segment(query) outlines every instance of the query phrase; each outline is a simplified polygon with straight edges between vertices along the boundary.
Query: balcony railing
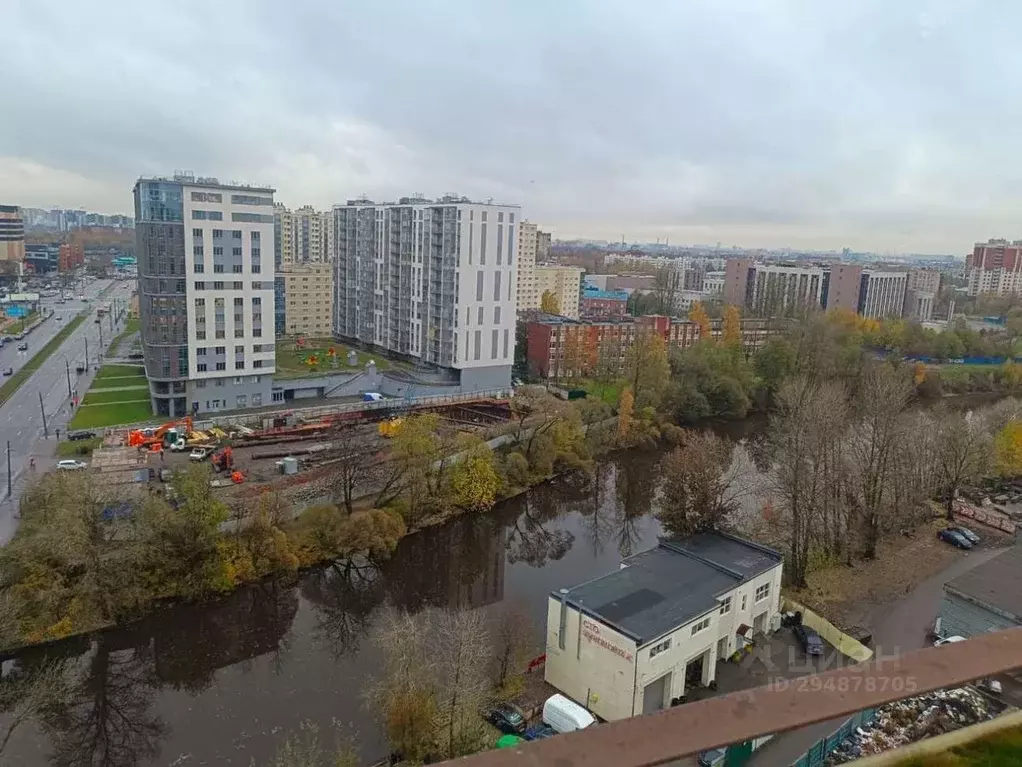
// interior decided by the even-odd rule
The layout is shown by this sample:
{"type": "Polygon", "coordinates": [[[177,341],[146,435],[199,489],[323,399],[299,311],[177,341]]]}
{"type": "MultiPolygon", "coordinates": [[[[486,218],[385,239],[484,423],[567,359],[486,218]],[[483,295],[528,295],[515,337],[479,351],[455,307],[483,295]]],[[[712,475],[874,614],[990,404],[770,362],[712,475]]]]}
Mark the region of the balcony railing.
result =
{"type": "Polygon", "coordinates": [[[655,767],[704,751],[833,719],[923,693],[964,684],[1022,667],[1022,627],[891,657],[688,704],[649,715],[640,716],[505,749],[494,750],[446,763],[466,767],[655,767]]]}

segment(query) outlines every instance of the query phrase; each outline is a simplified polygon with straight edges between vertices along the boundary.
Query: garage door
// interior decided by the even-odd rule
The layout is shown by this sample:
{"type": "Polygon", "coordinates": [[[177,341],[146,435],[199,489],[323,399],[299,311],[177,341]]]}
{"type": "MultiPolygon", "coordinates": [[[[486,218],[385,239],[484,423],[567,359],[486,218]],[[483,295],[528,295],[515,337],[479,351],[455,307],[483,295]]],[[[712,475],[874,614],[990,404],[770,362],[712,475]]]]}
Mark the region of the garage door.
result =
{"type": "Polygon", "coordinates": [[[651,713],[664,708],[665,693],[667,688],[667,684],[671,675],[667,674],[644,687],[643,700],[643,714],[651,713]]]}

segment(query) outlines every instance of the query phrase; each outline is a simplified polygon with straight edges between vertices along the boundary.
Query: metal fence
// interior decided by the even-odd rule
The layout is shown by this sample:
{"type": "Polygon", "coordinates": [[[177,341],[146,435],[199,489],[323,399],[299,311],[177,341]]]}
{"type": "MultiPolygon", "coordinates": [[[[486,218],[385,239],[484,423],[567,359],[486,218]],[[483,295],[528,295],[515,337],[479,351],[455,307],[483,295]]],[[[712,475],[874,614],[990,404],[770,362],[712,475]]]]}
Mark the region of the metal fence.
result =
{"type": "Polygon", "coordinates": [[[805,754],[793,763],[791,767],[820,767],[826,763],[827,756],[833,751],[857,728],[870,723],[875,719],[877,709],[869,708],[855,714],[847,720],[831,734],[815,743],[805,754]]]}

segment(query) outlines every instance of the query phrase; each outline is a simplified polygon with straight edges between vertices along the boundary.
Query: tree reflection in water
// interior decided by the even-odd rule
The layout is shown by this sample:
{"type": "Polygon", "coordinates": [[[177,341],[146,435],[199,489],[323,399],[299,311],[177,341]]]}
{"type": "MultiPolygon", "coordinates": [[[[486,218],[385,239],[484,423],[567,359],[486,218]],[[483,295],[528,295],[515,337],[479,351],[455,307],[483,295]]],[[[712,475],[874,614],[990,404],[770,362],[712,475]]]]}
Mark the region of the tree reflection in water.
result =
{"type": "Polygon", "coordinates": [[[335,660],[358,651],[361,638],[368,632],[370,615],[383,601],[385,593],[381,580],[379,566],[367,560],[358,561],[352,559],[344,561],[337,561],[324,568],[307,573],[301,578],[300,593],[313,605],[317,615],[317,631],[335,660]]]}
{"type": "Polygon", "coordinates": [[[619,555],[623,558],[635,554],[635,545],[642,537],[639,522],[650,513],[659,485],[659,474],[658,467],[662,452],[655,450],[642,450],[629,453],[613,463],[616,474],[616,491],[618,502],[616,520],[617,543],[619,555]]]}

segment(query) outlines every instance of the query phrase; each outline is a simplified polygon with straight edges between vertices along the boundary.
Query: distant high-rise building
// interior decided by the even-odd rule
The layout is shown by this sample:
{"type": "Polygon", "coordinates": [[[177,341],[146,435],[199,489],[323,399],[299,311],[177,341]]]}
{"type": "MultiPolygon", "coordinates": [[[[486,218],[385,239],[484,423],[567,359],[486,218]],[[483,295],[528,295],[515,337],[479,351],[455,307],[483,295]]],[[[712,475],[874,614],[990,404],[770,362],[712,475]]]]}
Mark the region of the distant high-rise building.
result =
{"type": "Polygon", "coordinates": [[[536,252],[536,263],[544,263],[549,259],[551,250],[551,244],[552,240],[551,233],[542,231],[537,231],[536,252]]]}
{"type": "Polygon", "coordinates": [[[140,177],[134,190],[142,348],[154,414],[164,417],[179,417],[194,413],[260,406],[272,402],[272,375],[275,369],[274,322],[274,225],[272,188],[218,183],[216,179],[180,174],[166,178],[140,177]]]}
{"type": "Polygon", "coordinates": [[[862,265],[834,264],[829,267],[823,305],[826,310],[843,309],[854,313],[858,312],[863,270],[862,265]]]}
{"type": "Polygon", "coordinates": [[[992,239],[985,243],[976,243],[973,252],[966,259],[967,293],[970,297],[983,294],[1006,295],[1022,293],[1022,240],[1009,241],[1002,239],[992,239]]]}
{"type": "Polygon", "coordinates": [[[25,256],[24,221],[19,207],[11,205],[0,205],[0,262],[12,262],[23,263],[25,256]]]}
{"type": "Polygon", "coordinates": [[[457,375],[462,392],[507,387],[514,359],[519,206],[478,203],[453,195],[433,201],[420,197],[405,197],[394,203],[375,203],[365,198],[334,206],[334,331],[337,336],[408,358],[429,367],[457,375]]]}
{"type": "Polygon", "coordinates": [[[727,259],[722,282],[717,280],[714,285],[719,284],[726,304],[746,307],[760,316],[777,317],[797,316],[807,311],[821,308],[825,300],[828,272],[823,267],[792,264],[759,264],[750,259],[727,259]]]}
{"type": "Polygon", "coordinates": [[[941,273],[935,269],[919,269],[909,271],[907,275],[906,295],[904,309],[904,317],[924,322],[932,319],[934,307],[940,289],[941,273]]]}
{"type": "Polygon", "coordinates": [[[859,295],[858,312],[861,316],[880,319],[890,317],[901,317],[904,309],[907,279],[907,272],[901,271],[863,270],[859,295]]]}
{"type": "Polygon", "coordinates": [[[332,261],[332,234],[331,213],[316,210],[310,206],[304,206],[293,211],[278,203],[274,209],[274,235],[279,254],[279,265],[293,264],[326,263],[332,261]]]}
{"type": "Polygon", "coordinates": [[[571,266],[547,265],[535,266],[535,291],[539,298],[539,304],[542,305],[542,296],[548,292],[552,294],[557,302],[561,315],[574,319],[579,319],[582,295],[582,278],[585,271],[580,268],[571,266]]]}
{"type": "Polygon", "coordinates": [[[535,272],[537,252],[537,243],[538,229],[536,224],[524,220],[519,227],[518,261],[517,278],[517,307],[519,311],[531,309],[538,309],[540,305],[539,296],[536,291],[536,277],[535,272]]]}

